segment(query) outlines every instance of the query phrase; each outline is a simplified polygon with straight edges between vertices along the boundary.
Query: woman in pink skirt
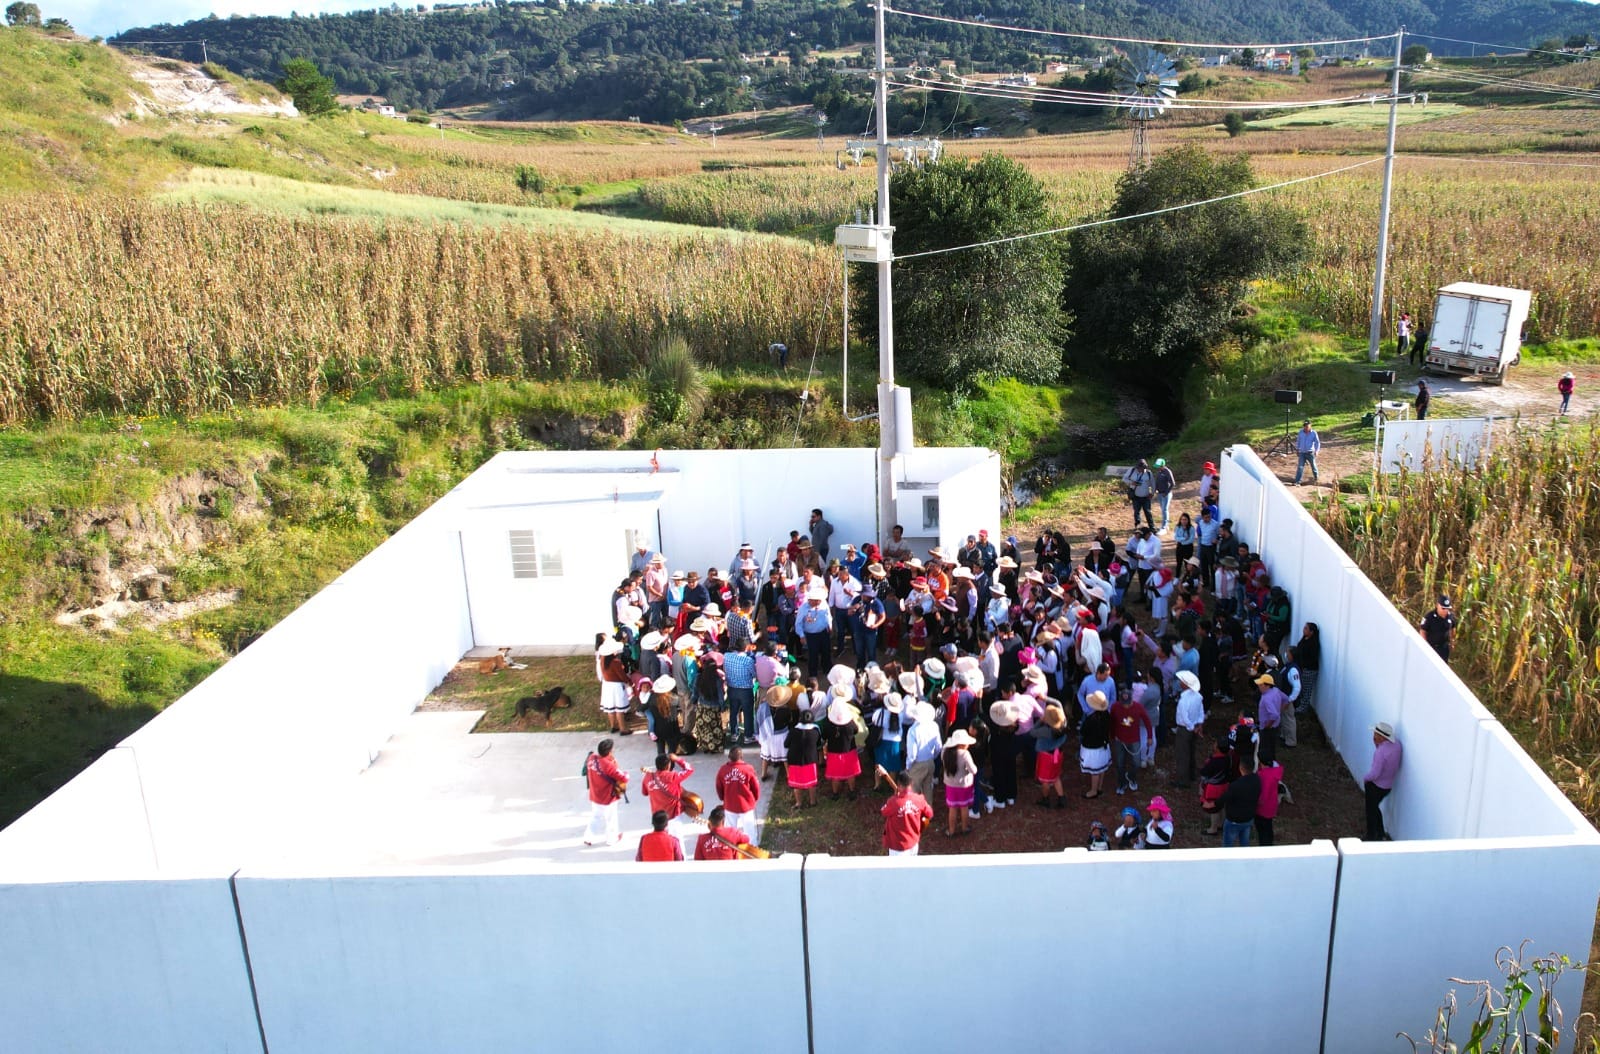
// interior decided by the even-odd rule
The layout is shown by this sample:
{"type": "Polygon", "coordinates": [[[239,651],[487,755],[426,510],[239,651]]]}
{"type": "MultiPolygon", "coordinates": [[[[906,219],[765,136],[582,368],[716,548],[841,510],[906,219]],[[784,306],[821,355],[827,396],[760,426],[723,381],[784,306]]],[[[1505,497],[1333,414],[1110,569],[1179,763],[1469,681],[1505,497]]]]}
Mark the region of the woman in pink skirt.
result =
{"type": "Polygon", "coordinates": [[[798,724],[790,730],[786,740],[786,772],[788,784],[793,793],[796,808],[801,807],[803,798],[807,799],[810,805],[816,806],[816,790],[818,779],[818,754],[819,730],[810,711],[803,711],[798,724]]]}
{"type": "Polygon", "coordinates": [[[832,800],[839,800],[842,786],[852,801],[856,800],[855,778],[861,774],[860,756],[856,746],[856,736],[862,726],[857,709],[841,696],[835,698],[828,708],[826,722],[822,729],[822,738],[825,754],[824,776],[830,782],[832,800]]]}
{"type": "Polygon", "coordinates": [[[968,749],[976,742],[966,730],[957,730],[949,738],[943,751],[942,762],[947,812],[947,835],[952,837],[969,833],[970,829],[969,811],[974,801],[977,766],[968,749]]]}
{"type": "Polygon", "coordinates": [[[1034,728],[1031,733],[1036,740],[1035,767],[1035,777],[1041,786],[1041,797],[1036,804],[1047,808],[1051,803],[1052,791],[1056,808],[1064,808],[1064,792],[1061,778],[1063,767],[1063,749],[1067,740],[1066,721],[1063,708],[1053,700],[1045,709],[1042,723],[1034,728]]]}

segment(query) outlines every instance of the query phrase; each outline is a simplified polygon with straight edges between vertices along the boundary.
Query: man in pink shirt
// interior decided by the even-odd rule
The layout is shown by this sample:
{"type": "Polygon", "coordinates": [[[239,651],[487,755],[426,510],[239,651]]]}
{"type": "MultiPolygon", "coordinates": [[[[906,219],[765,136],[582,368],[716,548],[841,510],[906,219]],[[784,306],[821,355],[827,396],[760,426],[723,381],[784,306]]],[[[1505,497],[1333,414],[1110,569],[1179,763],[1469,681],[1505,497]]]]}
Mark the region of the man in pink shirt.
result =
{"type": "Polygon", "coordinates": [[[1367,832],[1364,841],[1388,841],[1392,839],[1386,831],[1380,806],[1383,800],[1391,793],[1402,761],[1403,750],[1389,722],[1380,722],[1374,727],[1373,738],[1375,752],[1370,768],[1364,779],[1365,803],[1367,832]]]}

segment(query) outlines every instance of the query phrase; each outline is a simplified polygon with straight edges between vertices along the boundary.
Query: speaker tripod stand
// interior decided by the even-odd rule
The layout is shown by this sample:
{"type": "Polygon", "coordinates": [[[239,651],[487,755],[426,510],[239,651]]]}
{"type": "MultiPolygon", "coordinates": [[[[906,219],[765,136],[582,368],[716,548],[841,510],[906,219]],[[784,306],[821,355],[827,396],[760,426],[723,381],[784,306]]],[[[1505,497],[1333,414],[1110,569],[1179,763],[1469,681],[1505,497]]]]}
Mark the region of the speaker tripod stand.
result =
{"type": "Polygon", "coordinates": [[[1284,405],[1284,422],[1282,434],[1268,450],[1268,456],[1283,455],[1296,452],[1296,437],[1291,426],[1292,406],[1284,405]]]}

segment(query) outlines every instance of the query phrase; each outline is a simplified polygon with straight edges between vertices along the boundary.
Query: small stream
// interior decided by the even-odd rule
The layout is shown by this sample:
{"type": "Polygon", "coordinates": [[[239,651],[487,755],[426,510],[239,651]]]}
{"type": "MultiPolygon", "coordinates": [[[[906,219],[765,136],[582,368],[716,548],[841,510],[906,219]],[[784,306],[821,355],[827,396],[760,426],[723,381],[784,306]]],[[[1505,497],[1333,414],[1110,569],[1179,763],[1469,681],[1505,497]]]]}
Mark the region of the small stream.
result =
{"type": "MultiPolygon", "coordinates": [[[[1009,481],[1004,513],[1008,515],[1018,509],[1027,507],[1073,472],[1098,469],[1107,464],[1131,464],[1142,456],[1153,460],[1154,452],[1176,433],[1176,426],[1164,426],[1152,400],[1143,394],[1126,394],[1119,397],[1116,406],[1119,424],[1109,429],[1099,430],[1067,424],[1068,447],[1064,453],[1031,461],[1020,467],[1009,481]]],[[[1176,423],[1180,417],[1175,409],[1166,419],[1176,423]]]]}

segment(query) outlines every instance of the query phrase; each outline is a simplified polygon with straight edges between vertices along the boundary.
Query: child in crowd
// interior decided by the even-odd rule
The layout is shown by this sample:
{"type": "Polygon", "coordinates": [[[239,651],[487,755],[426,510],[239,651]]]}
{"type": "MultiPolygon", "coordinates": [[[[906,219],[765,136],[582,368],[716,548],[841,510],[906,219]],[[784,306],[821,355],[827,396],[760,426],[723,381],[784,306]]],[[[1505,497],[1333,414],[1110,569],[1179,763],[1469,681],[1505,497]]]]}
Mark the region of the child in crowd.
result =
{"type": "Polygon", "coordinates": [[[1121,823],[1112,834],[1117,849],[1144,849],[1143,835],[1144,829],[1137,809],[1128,805],[1122,810],[1121,823]]]}
{"type": "Polygon", "coordinates": [[[1086,848],[1090,851],[1109,851],[1111,847],[1104,824],[1096,819],[1091,824],[1090,832],[1086,842],[1086,848]]]}

